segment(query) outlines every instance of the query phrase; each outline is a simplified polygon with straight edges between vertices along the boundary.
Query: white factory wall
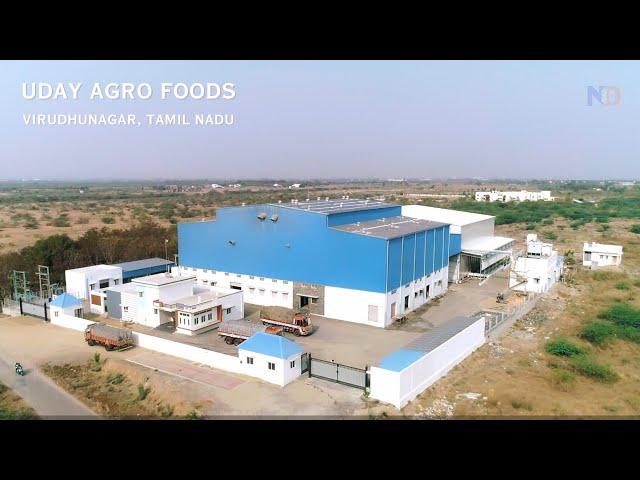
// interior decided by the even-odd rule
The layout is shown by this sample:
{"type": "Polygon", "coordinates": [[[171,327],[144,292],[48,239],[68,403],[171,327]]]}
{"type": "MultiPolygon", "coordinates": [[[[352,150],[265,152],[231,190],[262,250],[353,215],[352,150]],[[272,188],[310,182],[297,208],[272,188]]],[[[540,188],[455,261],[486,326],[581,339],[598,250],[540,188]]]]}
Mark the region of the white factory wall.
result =
{"type": "Polygon", "coordinates": [[[403,285],[397,289],[393,290],[387,294],[386,307],[385,324],[380,326],[389,326],[392,322],[391,320],[394,315],[402,315],[418,308],[429,301],[434,297],[445,293],[448,288],[448,265],[443,268],[434,272],[427,276],[403,285]],[[405,296],[409,296],[409,307],[404,309],[405,296]],[[429,286],[429,295],[426,294],[427,286],[429,286]],[[419,294],[422,289],[423,295],[419,294]]]}
{"type": "Polygon", "coordinates": [[[137,292],[121,292],[121,298],[122,320],[126,322],[137,322],[138,317],[137,312],[138,296],[137,292]]]}
{"type": "Polygon", "coordinates": [[[326,317],[374,326],[381,327],[385,327],[386,295],[382,293],[325,286],[324,289],[324,316],[326,317]],[[375,316],[375,320],[369,320],[369,308],[371,306],[373,311],[377,310],[375,316]]]}
{"type": "Polygon", "coordinates": [[[293,309],[293,282],[286,280],[255,276],[230,272],[224,272],[181,266],[179,266],[181,274],[196,275],[198,285],[213,285],[224,288],[232,288],[232,284],[238,284],[244,293],[244,302],[258,305],[271,306],[276,306],[293,309]]]}
{"type": "Polygon", "coordinates": [[[482,318],[477,321],[413,363],[401,371],[396,372],[378,367],[370,367],[370,396],[381,401],[392,404],[399,409],[403,407],[443,376],[485,342],[485,320],[482,318]]]}
{"type": "Polygon", "coordinates": [[[301,375],[301,353],[294,354],[287,359],[283,359],[241,349],[243,348],[241,343],[238,349],[239,360],[246,374],[260,378],[268,382],[283,386],[294,380],[301,375]],[[275,370],[269,370],[268,365],[271,361],[275,366],[275,370]],[[253,358],[253,364],[247,364],[247,357],[253,358]],[[291,362],[294,362],[294,367],[291,366],[291,362]]]}
{"type": "Polygon", "coordinates": [[[194,281],[186,281],[165,285],[157,286],[138,284],[140,283],[132,282],[138,293],[136,307],[136,318],[132,321],[154,328],[160,325],[162,320],[167,317],[161,316],[160,311],[152,304],[156,300],[160,300],[164,302],[169,303],[179,298],[189,296],[193,294],[194,281]],[[139,295],[142,291],[142,296],[139,295]]]}
{"type": "Polygon", "coordinates": [[[465,244],[480,237],[494,236],[495,217],[491,217],[489,218],[465,225],[461,227],[461,244],[463,249],[465,248],[465,244]]]}
{"type": "Polygon", "coordinates": [[[80,270],[69,270],[65,271],[65,282],[66,292],[80,299],[89,299],[89,292],[92,288],[90,286],[95,283],[94,289],[99,289],[100,280],[109,280],[109,286],[113,286],[122,283],[122,271],[119,267],[95,266],[95,268],[87,268],[80,270]]]}
{"type": "Polygon", "coordinates": [[[51,314],[50,323],[58,326],[84,332],[87,326],[96,323],[92,321],[86,320],[82,318],[76,317],[74,315],[66,313],[61,309],[55,307],[51,307],[50,310],[51,314]],[[57,317],[55,314],[56,310],[58,313],[57,317]]]}

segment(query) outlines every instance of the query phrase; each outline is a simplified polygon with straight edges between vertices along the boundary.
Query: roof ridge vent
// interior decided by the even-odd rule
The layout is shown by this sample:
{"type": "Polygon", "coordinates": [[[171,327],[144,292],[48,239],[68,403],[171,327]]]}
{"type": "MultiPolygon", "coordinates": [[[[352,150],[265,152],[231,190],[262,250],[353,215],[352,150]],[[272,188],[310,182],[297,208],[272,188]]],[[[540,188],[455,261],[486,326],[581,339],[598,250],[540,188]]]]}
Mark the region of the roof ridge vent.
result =
{"type": "Polygon", "coordinates": [[[327,197],[329,196],[325,197],[325,201],[329,201],[329,197],[327,197]]]}

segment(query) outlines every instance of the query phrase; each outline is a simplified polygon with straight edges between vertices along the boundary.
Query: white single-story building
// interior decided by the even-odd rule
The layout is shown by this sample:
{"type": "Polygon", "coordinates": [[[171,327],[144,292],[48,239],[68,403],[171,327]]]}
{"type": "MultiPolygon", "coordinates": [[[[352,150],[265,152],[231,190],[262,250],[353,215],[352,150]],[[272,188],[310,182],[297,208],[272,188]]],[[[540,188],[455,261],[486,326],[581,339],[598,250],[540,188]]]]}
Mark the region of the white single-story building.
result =
{"type": "Polygon", "coordinates": [[[196,284],[196,277],[192,275],[181,275],[179,269],[174,268],[172,273],[162,273],[134,279],[129,283],[108,288],[103,292],[91,292],[101,297],[103,312],[112,317],[154,328],[162,324],[171,323],[175,326],[176,332],[191,335],[202,333],[209,330],[223,321],[240,319],[244,317],[243,291],[196,284]]]}
{"type": "Polygon", "coordinates": [[[301,375],[301,364],[302,346],[281,336],[258,332],[242,343],[237,347],[240,361],[248,375],[257,376],[268,382],[283,386],[291,382],[301,375]]]}
{"type": "Polygon", "coordinates": [[[605,244],[601,244],[594,242],[589,243],[585,242],[583,246],[583,266],[590,267],[592,269],[605,266],[619,266],[621,263],[623,252],[623,248],[621,245],[605,244]]]}
{"type": "Polygon", "coordinates": [[[83,310],[83,304],[81,300],[68,293],[63,293],[57,296],[49,303],[50,313],[52,318],[57,318],[63,315],[67,315],[82,318],[83,310]]]}
{"type": "Polygon", "coordinates": [[[551,191],[529,191],[525,190],[517,191],[501,191],[491,190],[493,191],[475,192],[475,201],[486,201],[493,202],[497,201],[504,202],[519,201],[517,202],[530,201],[552,201],[556,198],[551,196],[551,191]]]}
{"type": "Polygon", "coordinates": [[[529,292],[543,293],[549,290],[560,278],[562,272],[563,262],[563,257],[558,255],[558,251],[554,250],[552,244],[538,241],[537,234],[527,234],[527,248],[525,256],[517,258],[510,273],[509,287],[514,290],[529,292]]]}

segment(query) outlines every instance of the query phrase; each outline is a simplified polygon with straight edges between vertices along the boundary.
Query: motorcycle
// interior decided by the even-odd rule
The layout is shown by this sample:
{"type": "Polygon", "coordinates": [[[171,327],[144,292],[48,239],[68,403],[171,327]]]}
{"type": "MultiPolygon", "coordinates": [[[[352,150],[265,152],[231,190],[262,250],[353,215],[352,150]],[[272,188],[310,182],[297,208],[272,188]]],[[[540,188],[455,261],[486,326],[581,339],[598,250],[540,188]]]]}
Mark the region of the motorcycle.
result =
{"type": "Polygon", "coordinates": [[[15,370],[16,374],[21,375],[19,376],[24,376],[24,370],[21,364],[20,363],[16,363],[15,366],[15,370]]]}

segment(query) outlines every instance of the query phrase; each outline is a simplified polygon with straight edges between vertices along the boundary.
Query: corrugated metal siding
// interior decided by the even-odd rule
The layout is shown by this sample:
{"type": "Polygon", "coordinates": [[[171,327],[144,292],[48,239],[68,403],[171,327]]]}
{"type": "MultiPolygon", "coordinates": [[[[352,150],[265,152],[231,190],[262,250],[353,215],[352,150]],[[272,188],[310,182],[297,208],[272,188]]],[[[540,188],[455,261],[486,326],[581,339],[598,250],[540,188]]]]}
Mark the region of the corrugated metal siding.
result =
{"type": "Polygon", "coordinates": [[[460,316],[423,334],[415,339],[405,347],[405,349],[428,353],[433,350],[477,321],[477,318],[474,319],[467,317],[460,316]]]}
{"type": "Polygon", "coordinates": [[[457,255],[457,254],[461,253],[461,234],[450,234],[449,237],[449,256],[457,255]]]}
{"type": "Polygon", "coordinates": [[[166,272],[169,267],[166,265],[160,265],[156,266],[140,269],[128,271],[123,271],[123,279],[127,279],[138,278],[144,276],[160,273],[166,272]]]}
{"type": "Polygon", "coordinates": [[[413,281],[414,277],[415,249],[415,235],[404,236],[403,239],[402,272],[402,283],[403,285],[413,281]]]}
{"type": "Polygon", "coordinates": [[[334,226],[366,221],[397,216],[401,215],[401,206],[393,206],[391,207],[386,207],[382,208],[342,213],[332,214],[327,217],[327,226],[331,227],[334,226]]]}

